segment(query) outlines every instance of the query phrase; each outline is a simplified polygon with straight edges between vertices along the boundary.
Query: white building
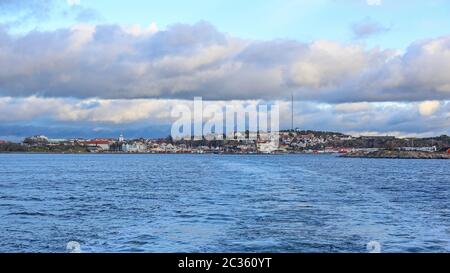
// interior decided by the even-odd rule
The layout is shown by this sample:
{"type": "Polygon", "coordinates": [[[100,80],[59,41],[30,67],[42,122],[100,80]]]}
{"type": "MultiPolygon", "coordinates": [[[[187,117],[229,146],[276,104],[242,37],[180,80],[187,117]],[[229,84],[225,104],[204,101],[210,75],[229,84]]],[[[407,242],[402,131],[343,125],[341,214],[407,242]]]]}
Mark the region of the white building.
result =
{"type": "Polygon", "coordinates": [[[136,153],[143,152],[147,151],[147,147],[145,144],[137,142],[136,142],[132,144],[122,144],[122,151],[128,153],[136,153]]]}
{"type": "Polygon", "coordinates": [[[433,147],[401,147],[400,150],[405,151],[413,151],[430,152],[435,152],[437,151],[437,147],[435,146],[431,146],[433,147]]]}
{"type": "Polygon", "coordinates": [[[110,142],[105,140],[90,140],[92,141],[85,142],[85,144],[90,151],[109,151],[110,147],[110,142]]]}

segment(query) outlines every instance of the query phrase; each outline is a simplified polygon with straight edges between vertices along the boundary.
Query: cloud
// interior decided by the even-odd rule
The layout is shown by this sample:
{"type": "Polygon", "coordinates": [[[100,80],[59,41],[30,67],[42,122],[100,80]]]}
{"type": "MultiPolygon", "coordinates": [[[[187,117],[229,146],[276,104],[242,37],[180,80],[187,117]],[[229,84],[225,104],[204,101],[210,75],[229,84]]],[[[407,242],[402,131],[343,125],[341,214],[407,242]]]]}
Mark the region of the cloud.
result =
{"type": "Polygon", "coordinates": [[[68,0],[59,2],[54,0],[0,0],[0,21],[0,25],[12,29],[25,26],[29,26],[35,29],[44,21],[58,17],[63,17],[68,18],[77,22],[91,22],[100,21],[102,18],[101,14],[97,10],[83,6],[80,0],[68,0]]]}
{"type": "Polygon", "coordinates": [[[334,107],[337,112],[346,113],[363,112],[371,110],[372,107],[370,103],[364,102],[360,102],[358,103],[344,103],[335,105],[334,107]]]}
{"type": "Polygon", "coordinates": [[[77,6],[73,8],[72,12],[74,15],[76,21],[79,22],[93,22],[101,20],[102,18],[101,14],[95,9],[82,7],[83,6],[77,6]]]}
{"type": "Polygon", "coordinates": [[[4,122],[12,122],[36,120],[42,119],[63,122],[87,122],[99,124],[126,124],[151,120],[152,124],[159,123],[170,123],[170,114],[171,106],[181,102],[170,100],[112,100],[90,99],[83,100],[54,98],[42,98],[36,97],[18,98],[4,97],[0,99],[0,120],[4,122]],[[13,116],[5,114],[9,112],[14,114],[13,116]]]}
{"type": "Polygon", "coordinates": [[[54,4],[54,1],[50,0],[0,0],[0,13],[5,14],[21,12],[25,12],[30,15],[34,15],[38,16],[47,15],[51,8],[54,4]]]}
{"type": "Polygon", "coordinates": [[[353,34],[356,39],[364,39],[374,35],[380,34],[389,31],[389,28],[387,28],[383,26],[379,23],[370,18],[366,18],[362,20],[353,24],[352,25],[352,30],[353,34]]]}
{"type": "Polygon", "coordinates": [[[1,0],[0,3],[0,24],[10,27],[22,25],[27,23],[31,21],[39,21],[44,20],[49,18],[54,8],[55,0],[1,0]]]}
{"type": "Polygon", "coordinates": [[[62,13],[64,17],[70,18],[76,21],[76,22],[85,23],[101,21],[102,20],[102,16],[98,10],[92,8],[86,7],[82,4],[80,0],[67,0],[67,3],[68,7],[63,7],[62,9],[62,13]]]}
{"type": "Polygon", "coordinates": [[[440,106],[440,102],[438,101],[426,101],[419,104],[419,111],[421,115],[426,116],[430,116],[434,114],[438,110],[440,106]]]}
{"type": "MultiPolygon", "coordinates": [[[[170,115],[172,109],[180,105],[192,106],[192,100],[123,99],[119,100],[91,99],[56,98],[28,97],[24,98],[2,97],[0,101],[0,135],[21,136],[36,134],[49,134],[54,137],[63,135],[63,130],[67,133],[65,137],[84,136],[90,134],[94,136],[99,135],[93,133],[94,129],[106,136],[115,136],[118,131],[133,132],[133,136],[148,136],[150,132],[145,132],[144,128],[158,127],[158,136],[167,136],[170,131],[170,124],[174,121],[170,115]],[[25,129],[27,126],[35,130],[25,129]],[[78,134],[74,128],[80,131],[78,134]],[[15,133],[13,128],[18,129],[15,133]]],[[[450,134],[450,101],[442,101],[437,108],[433,103],[424,108],[425,102],[415,102],[351,103],[337,104],[306,102],[298,101],[295,105],[295,125],[301,129],[326,130],[364,134],[368,132],[375,132],[382,135],[394,133],[398,136],[414,135],[427,136],[450,134]],[[433,115],[424,115],[417,109],[429,109],[431,105],[433,115]]],[[[290,128],[290,101],[274,101],[280,105],[281,128],[290,128]]],[[[255,105],[268,102],[256,100],[246,100],[244,101],[226,101],[204,102],[204,106],[214,103],[222,107],[228,104],[239,105],[255,105]]]]}
{"type": "MultiPolygon", "coordinates": [[[[415,136],[433,136],[445,134],[450,134],[450,120],[448,115],[450,108],[450,101],[442,102],[442,106],[434,112],[433,116],[424,116],[419,113],[417,109],[421,103],[415,102],[404,102],[394,103],[388,102],[382,103],[352,104],[322,104],[309,106],[317,110],[304,112],[300,111],[296,114],[297,126],[303,128],[321,130],[329,130],[349,133],[355,135],[363,135],[369,132],[378,135],[415,136]]],[[[297,107],[309,103],[305,102],[297,107]]],[[[285,116],[289,116],[287,112],[285,116]]]]}
{"type": "Polygon", "coordinates": [[[138,36],[150,34],[154,34],[154,33],[158,32],[158,28],[155,22],[152,22],[149,26],[145,27],[140,26],[142,25],[136,24],[128,26],[126,26],[122,29],[128,34],[130,34],[134,36],[138,36]]]}
{"type": "Polygon", "coordinates": [[[173,25],[164,30],[158,30],[154,24],[144,28],[134,26],[102,25],[82,25],[45,32],[33,31],[19,37],[0,30],[0,96],[27,96],[120,99],[150,98],[167,99],[190,99],[194,96],[200,96],[208,100],[286,99],[293,91],[297,99],[327,102],[404,101],[444,100],[450,97],[450,36],[414,42],[403,54],[391,49],[366,48],[359,44],[344,44],[332,41],[320,40],[307,43],[291,40],[253,41],[230,36],[219,31],[209,23],[201,22],[193,25],[179,24],[173,25]]]}

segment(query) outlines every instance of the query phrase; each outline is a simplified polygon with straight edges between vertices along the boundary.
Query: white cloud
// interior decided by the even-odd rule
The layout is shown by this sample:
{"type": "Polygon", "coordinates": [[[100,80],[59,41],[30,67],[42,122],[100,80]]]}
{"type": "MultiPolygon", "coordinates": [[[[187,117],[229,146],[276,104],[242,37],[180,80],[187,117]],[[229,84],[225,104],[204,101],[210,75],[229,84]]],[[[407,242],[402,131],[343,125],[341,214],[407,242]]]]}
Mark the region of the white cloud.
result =
{"type": "Polygon", "coordinates": [[[32,96],[33,97],[22,98],[0,97],[0,120],[17,122],[22,121],[44,118],[65,122],[84,122],[101,123],[124,124],[148,120],[153,123],[163,122],[170,123],[170,106],[180,102],[168,100],[163,101],[157,100],[109,100],[93,99],[79,100],[55,98],[43,98],[32,96]],[[14,114],[13,116],[5,114],[9,112],[14,114]]]}
{"type": "Polygon", "coordinates": [[[418,107],[419,107],[419,111],[421,115],[426,116],[430,116],[434,114],[438,110],[440,106],[440,102],[438,101],[426,101],[421,103],[420,103],[418,107]]]}
{"type": "Polygon", "coordinates": [[[450,40],[450,36],[426,40],[414,43],[404,52],[400,54],[395,50],[369,49],[358,43],[350,44],[321,40],[308,43],[287,40],[255,41],[240,39],[220,32],[208,23],[202,22],[194,25],[174,25],[165,30],[158,30],[154,24],[144,28],[138,26],[128,27],[113,25],[79,25],[66,29],[44,32],[35,31],[20,37],[13,36],[5,32],[0,32],[0,96],[23,96],[66,97],[116,99],[149,98],[191,99],[195,96],[201,96],[205,99],[221,100],[240,99],[286,99],[293,92],[298,99],[345,103],[360,102],[450,100],[450,40]]]}
{"type": "Polygon", "coordinates": [[[360,102],[358,103],[347,103],[339,104],[335,105],[335,110],[341,112],[346,112],[351,113],[362,112],[370,110],[372,106],[370,103],[364,102],[360,102]]]}
{"type": "MultiPolygon", "coordinates": [[[[124,99],[118,100],[92,99],[73,99],[32,97],[22,98],[0,97],[0,134],[11,134],[11,132],[1,132],[2,125],[13,122],[15,126],[27,125],[30,121],[37,123],[42,121],[45,127],[64,126],[80,125],[86,128],[94,127],[109,128],[113,127],[130,128],[137,126],[164,125],[170,125],[173,121],[170,115],[172,108],[181,105],[193,105],[191,100],[124,99]]],[[[413,135],[430,135],[450,134],[450,120],[448,116],[450,109],[450,101],[441,102],[440,107],[436,107],[435,103],[425,104],[416,102],[331,104],[299,101],[295,103],[295,125],[303,129],[326,130],[364,134],[371,132],[378,135],[393,134],[400,136],[413,135]],[[427,110],[432,109],[433,115],[426,115],[416,110],[421,108],[427,110]]],[[[280,107],[281,128],[290,128],[290,101],[276,101],[280,107]]],[[[237,100],[233,101],[204,101],[204,108],[213,102],[223,108],[227,104],[240,105],[258,104],[267,102],[254,100],[237,100]]]]}
{"type": "Polygon", "coordinates": [[[142,25],[136,24],[129,26],[123,27],[123,29],[125,32],[130,34],[134,36],[140,36],[149,34],[153,34],[157,32],[158,30],[158,28],[155,22],[153,22],[148,26],[143,28],[143,27],[140,26],[142,25]]]}

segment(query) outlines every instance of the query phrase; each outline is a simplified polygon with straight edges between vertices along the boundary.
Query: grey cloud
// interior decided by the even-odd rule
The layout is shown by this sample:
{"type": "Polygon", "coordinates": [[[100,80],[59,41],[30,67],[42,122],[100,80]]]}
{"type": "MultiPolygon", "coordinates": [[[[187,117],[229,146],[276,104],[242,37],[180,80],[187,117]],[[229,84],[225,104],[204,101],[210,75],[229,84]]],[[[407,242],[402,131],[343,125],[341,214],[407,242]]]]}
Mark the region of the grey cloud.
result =
{"type": "MultiPolygon", "coordinates": [[[[301,110],[296,113],[297,127],[318,130],[331,130],[343,132],[361,133],[372,132],[380,135],[393,134],[400,136],[416,135],[419,136],[434,136],[444,134],[450,135],[450,120],[448,114],[450,103],[448,101],[443,103],[439,111],[430,117],[420,115],[417,109],[418,103],[398,103],[394,104],[390,103],[370,103],[367,109],[355,111],[341,111],[338,105],[328,105],[328,107],[320,107],[320,110],[316,112],[305,112],[301,110]]],[[[303,104],[298,106],[302,108],[303,104]]]]}
{"type": "Polygon", "coordinates": [[[443,100],[450,98],[450,36],[421,41],[413,44],[402,55],[394,50],[367,49],[360,45],[345,45],[330,41],[318,41],[307,43],[292,40],[254,41],[237,38],[221,32],[205,21],[192,25],[178,24],[161,31],[135,29],[114,25],[84,25],[48,32],[33,31],[19,38],[0,31],[0,96],[28,96],[89,98],[94,97],[110,99],[153,98],[188,99],[198,95],[208,100],[247,99],[277,99],[290,97],[293,92],[297,99],[330,102],[443,100]]]}
{"type": "Polygon", "coordinates": [[[72,126],[65,124],[55,124],[53,127],[46,124],[33,124],[19,123],[17,124],[0,124],[0,140],[8,140],[16,142],[21,142],[24,138],[35,135],[45,135],[51,138],[67,138],[67,139],[76,137],[89,139],[88,138],[116,137],[125,132],[126,138],[138,138],[142,137],[149,138],[160,138],[170,136],[170,125],[157,125],[151,126],[129,127],[118,126],[100,127],[93,125],[78,125],[72,126]]]}
{"type": "Polygon", "coordinates": [[[353,24],[352,24],[351,28],[354,36],[357,39],[364,39],[377,34],[383,33],[389,31],[389,28],[385,27],[376,21],[370,18],[366,18],[362,20],[353,24]]]}
{"type": "MultiPolygon", "coordinates": [[[[29,134],[43,134],[45,130],[39,132],[36,128],[50,127],[49,132],[71,128],[79,128],[80,132],[84,130],[91,132],[96,128],[99,132],[106,134],[112,130],[130,132],[139,128],[145,128],[149,125],[170,129],[170,125],[174,120],[170,115],[171,109],[182,104],[191,107],[192,101],[184,100],[164,100],[146,99],[118,100],[50,98],[27,97],[29,98],[0,98],[0,135],[14,135],[14,131],[5,128],[30,126],[35,128],[33,132],[25,131],[29,134]]],[[[421,103],[415,102],[389,103],[356,103],[334,104],[297,101],[295,105],[295,125],[303,129],[326,130],[345,132],[376,132],[383,135],[395,133],[400,136],[411,135],[434,136],[432,135],[450,134],[450,101],[440,102],[439,107],[430,115],[423,115],[420,111],[421,103]]],[[[290,103],[286,101],[277,101],[280,107],[280,128],[290,128],[290,103]]],[[[204,102],[205,106],[212,103],[223,107],[227,104],[240,105],[273,103],[273,101],[217,101],[215,102],[204,102]]],[[[72,133],[72,137],[80,134],[72,133]]],[[[16,135],[24,130],[20,129],[16,135]]]]}

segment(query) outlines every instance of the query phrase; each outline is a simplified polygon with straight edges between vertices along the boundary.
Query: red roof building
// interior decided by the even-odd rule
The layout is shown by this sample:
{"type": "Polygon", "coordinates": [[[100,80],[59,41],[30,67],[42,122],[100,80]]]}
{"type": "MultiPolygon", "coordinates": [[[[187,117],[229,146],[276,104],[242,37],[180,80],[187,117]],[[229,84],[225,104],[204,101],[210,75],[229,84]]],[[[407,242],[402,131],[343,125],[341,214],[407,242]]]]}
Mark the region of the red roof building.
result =
{"type": "Polygon", "coordinates": [[[107,140],[101,140],[95,139],[97,140],[93,140],[85,142],[85,144],[88,148],[88,149],[92,151],[96,151],[101,150],[106,151],[110,149],[110,145],[111,141],[107,140]]]}
{"type": "Polygon", "coordinates": [[[89,141],[86,141],[85,144],[88,145],[109,145],[110,143],[110,141],[106,140],[93,140],[89,141]]]}

